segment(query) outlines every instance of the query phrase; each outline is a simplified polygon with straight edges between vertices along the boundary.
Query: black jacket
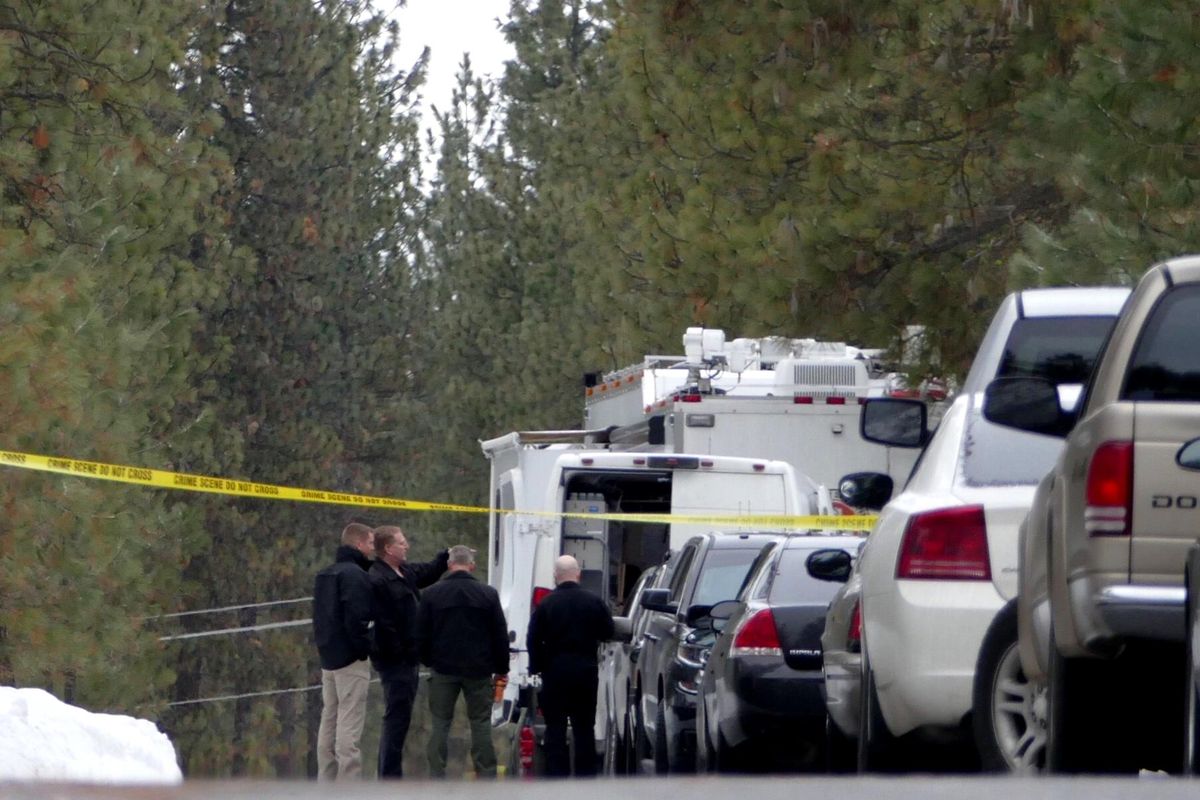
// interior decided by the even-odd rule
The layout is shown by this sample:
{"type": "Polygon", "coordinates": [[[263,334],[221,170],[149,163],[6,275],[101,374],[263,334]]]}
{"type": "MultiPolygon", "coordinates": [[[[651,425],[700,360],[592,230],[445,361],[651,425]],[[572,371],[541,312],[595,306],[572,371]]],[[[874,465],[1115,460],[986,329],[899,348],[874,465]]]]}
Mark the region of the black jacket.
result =
{"type": "Polygon", "coordinates": [[[353,546],[341,545],[337,550],[334,564],[319,571],[314,581],[313,618],[314,636],[323,670],[337,670],[368,657],[371,643],[369,625],[373,618],[371,591],[366,570],[371,562],[353,546]]]}
{"type": "Polygon", "coordinates": [[[509,669],[509,644],[506,623],[497,591],[465,571],[452,571],[422,593],[417,618],[417,642],[420,661],[439,673],[458,677],[475,678],[507,674],[509,669]]]}
{"type": "Polygon", "coordinates": [[[534,611],[528,627],[527,643],[531,673],[546,673],[554,670],[556,665],[569,660],[572,668],[587,666],[595,673],[599,643],[612,639],[615,631],[612,616],[605,602],[575,582],[564,582],[541,601],[534,611]]]}
{"type": "Polygon", "coordinates": [[[444,549],[431,561],[423,563],[406,563],[400,566],[399,573],[384,561],[375,560],[368,572],[373,598],[375,623],[372,662],[378,672],[383,672],[392,667],[416,665],[418,660],[415,641],[415,626],[420,590],[434,583],[447,569],[448,552],[444,549]]]}

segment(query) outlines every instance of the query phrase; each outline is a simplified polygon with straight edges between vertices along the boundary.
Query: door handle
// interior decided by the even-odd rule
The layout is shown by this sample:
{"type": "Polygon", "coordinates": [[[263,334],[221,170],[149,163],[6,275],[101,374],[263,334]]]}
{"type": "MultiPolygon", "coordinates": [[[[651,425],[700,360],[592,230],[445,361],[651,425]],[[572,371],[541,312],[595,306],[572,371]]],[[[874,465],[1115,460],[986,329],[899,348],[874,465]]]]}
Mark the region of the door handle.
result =
{"type": "Polygon", "coordinates": [[[655,642],[659,641],[660,637],[654,634],[646,633],[645,638],[655,642]]]}

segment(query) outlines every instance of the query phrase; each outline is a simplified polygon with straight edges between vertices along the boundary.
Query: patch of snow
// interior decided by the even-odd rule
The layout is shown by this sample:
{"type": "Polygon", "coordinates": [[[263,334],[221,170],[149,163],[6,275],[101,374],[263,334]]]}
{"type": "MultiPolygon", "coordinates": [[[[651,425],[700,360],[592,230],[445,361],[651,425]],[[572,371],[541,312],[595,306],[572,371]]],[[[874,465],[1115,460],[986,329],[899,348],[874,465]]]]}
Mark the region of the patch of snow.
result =
{"type": "Polygon", "coordinates": [[[183,780],[171,740],[152,722],[123,715],[94,713],[66,704],[41,689],[21,689],[0,686],[0,781],[45,781],[119,784],[132,783],[176,784],[183,780]]]}

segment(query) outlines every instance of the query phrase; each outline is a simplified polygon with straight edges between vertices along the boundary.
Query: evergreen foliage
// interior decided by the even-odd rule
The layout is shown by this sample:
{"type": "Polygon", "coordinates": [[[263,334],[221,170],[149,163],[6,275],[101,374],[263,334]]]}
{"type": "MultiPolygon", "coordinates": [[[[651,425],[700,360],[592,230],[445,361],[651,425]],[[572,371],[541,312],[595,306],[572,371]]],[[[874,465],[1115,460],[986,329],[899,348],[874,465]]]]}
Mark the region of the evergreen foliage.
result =
{"type": "MultiPolygon", "coordinates": [[[[196,396],[196,377],[205,364],[189,357],[198,320],[220,298],[230,251],[211,201],[224,184],[228,166],[199,133],[211,120],[179,100],[175,67],[183,60],[191,3],[171,0],[152,4],[65,1],[0,5],[0,315],[5,333],[0,350],[0,411],[6,419],[6,448],[122,463],[175,465],[208,431],[182,423],[178,412],[196,396]],[[196,258],[197,246],[211,255],[196,258]]],[[[42,686],[93,708],[131,710],[157,697],[174,681],[169,662],[142,619],[176,603],[181,568],[203,543],[198,517],[175,497],[54,476],[4,471],[0,491],[5,512],[0,534],[0,682],[42,686]]]]}
{"type": "MultiPolygon", "coordinates": [[[[989,312],[1004,293],[1020,286],[1131,282],[1155,260],[1199,249],[1196,209],[1197,15],[1183,1],[843,0],[514,0],[504,30],[516,54],[496,83],[479,80],[465,59],[456,93],[437,115],[436,172],[423,184],[415,105],[425,63],[394,64],[398,30],[364,0],[97,1],[0,2],[0,412],[7,422],[2,448],[396,497],[485,504],[488,471],[477,442],[512,430],[580,427],[581,372],[625,366],[648,352],[675,351],[687,325],[722,327],[734,335],[816,336],[899,347],[906,325],[926,326],[921,373],[964,374],[989,312]]],[[[0,477],[0,682],[42,686],[84,706],[157,716],[176,739],[188,775],[312,776],[319,692],[186,704],[193,699],[310,686],[320,678],[307,626],[162,643],[160,635],[302,618],[303,605],[168,622],[162,613],[306,596],[349,519],[406,526],[416,561],[455,541],[486,548],[483,516],[384,514],[357,509],[177,495],[5,469],[0,477]]],[[[379,715],[369,712],[368,761],[379,715]]]]}

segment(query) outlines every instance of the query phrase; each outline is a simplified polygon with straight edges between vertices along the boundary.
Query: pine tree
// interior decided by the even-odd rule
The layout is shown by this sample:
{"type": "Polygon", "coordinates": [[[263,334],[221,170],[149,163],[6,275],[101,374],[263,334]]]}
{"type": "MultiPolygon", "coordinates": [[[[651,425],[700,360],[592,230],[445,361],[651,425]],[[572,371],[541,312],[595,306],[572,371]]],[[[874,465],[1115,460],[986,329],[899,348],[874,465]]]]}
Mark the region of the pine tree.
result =
{"type": "MultiPolygon", "coordinates": [[[[236,0],[211,9],[213,16],[196,45],[199,56],[193,99],[217,109],[223,121],[212,138],[232,159],[236,182],[225,199],[235,244],[252,252],[252,269],[234,277],[225,306],[204,320],[209,340],[228,342],[229,366],[206,374],[205,396],[225,430],[237,431],[237,446],[215,454],[219,473],[268,482],[387,495],[407,467],[395,437],[414,410],[405,395],[410,376],[405,362],[411,329],[409,260],[414,248],[417,169],[414,114],[408,105],[422,67],[400,74],[391,65],[397,31],[358,2],[314,6],[306,0],[236,0]]],[[[305,596],[311,591],[312,576],[332,555],[340,529],[362,510],[256,501],[230,501],[207,510],[211,547],[188,568],[193,608],[305,596]]],[[[205,774],[299,775],[312,771],[318,693],[179,707],[171,718],[190,772],[205,774]]],[[[175,700],[307,686],[317,681],[315,653],[305,627],[180,643],[175,700]]],[[[274,618],[251,610],[238,615],[237,624],[250,626],[274,618]]]]}
{"type": "Polygon", "coordinates": [[[1048,170],[1061,194],[1060,216],[1027,230],[1024,250],[1012,261],[1021,281],[1033,284],[1129,283],[1157,260],[1200,250],[1196,199],[1200,169],[1195,158],[1197,88],[1193,78],[1200,63],[1194,44],[1198,22],[1192,6],[1186,3],[1080,2],[1057,8],[1048,26],[1054,35],[1045,51],[1052,57],[1041,59],[1057,66],[1045,89],[1020,107],[1023,129],[1015,159],[1025,170],[1048,170]]]}
{"type": "MultiPolygon", "coordinates": [[[[170,0],[146,6],[65,1],[48,4],[11,4],[0,7],[0,276],[0,304],[5,333],[0,362],[0,406],[7,421],[5,448],[111,462],[170,467],[179,452],[194,446],[199,433],[182,424],[176,410],[194,396],[191,379],[202,366],[190,355],[199,318],[222,293],[228,249],[214,201],[228,165],[202,139],[209,119],[182,106],[177,89],[192,4],[170,0]]],[[[40,686],[85,707],[147,713],[174,677],[144,619],[171,606],[179,590],[182,565],[203,545],[198,517],[174,498],[158,492],[56,476],[4,471],[0,491],[5,511],[0,539],[0,683],[40,686]]]]}

